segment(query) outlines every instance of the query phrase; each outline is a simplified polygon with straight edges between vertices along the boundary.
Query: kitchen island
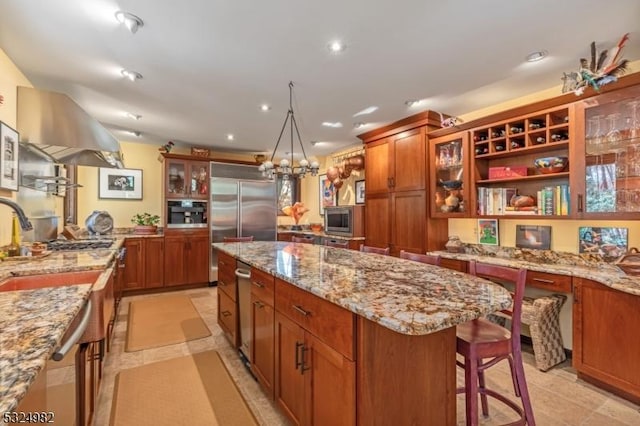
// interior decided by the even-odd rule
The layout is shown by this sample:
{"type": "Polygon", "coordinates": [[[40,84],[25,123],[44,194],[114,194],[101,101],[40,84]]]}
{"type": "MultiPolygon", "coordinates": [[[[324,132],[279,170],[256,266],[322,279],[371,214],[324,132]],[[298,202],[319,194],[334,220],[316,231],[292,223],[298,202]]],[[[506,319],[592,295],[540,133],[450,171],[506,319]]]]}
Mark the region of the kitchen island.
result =
{"type": "Polygon", "coordinates": [[[511,297],[505,289],[486,280],[455,271],[392,257],[316,245],[280,242],[252,242],[248,243],[214,243],[215,248],[274,277],[275,309],[274,319],[275,399],[284,412],[296,422],[308,424],[327,411],[353,411],[353,415],[342,416],[340,421],[349,424],[456,424],[456,404],[455,325],[510,306],[511,297]],[[342,367],[330,370],[336,380],[324,383],[333,385],[298,391],[287,389],[291,377],[307,375],[307,387],[314,386],[314,380],[326,380],[321,370],[326,367],[327,359],[342,367]],[[293,355],[286,359],[288,347],[295,349],[295,372],[287,370],[294,361],[293,355]],[[299,393],[304,401],[298,414],[295,398],[299,393]],[[297,324],[301,324],[301,332],[296,331],[297,324]],[[307,361],[305,351],[312,352],[307,361]],[[331,394],[341,395],[332,399],[331,394]]]}

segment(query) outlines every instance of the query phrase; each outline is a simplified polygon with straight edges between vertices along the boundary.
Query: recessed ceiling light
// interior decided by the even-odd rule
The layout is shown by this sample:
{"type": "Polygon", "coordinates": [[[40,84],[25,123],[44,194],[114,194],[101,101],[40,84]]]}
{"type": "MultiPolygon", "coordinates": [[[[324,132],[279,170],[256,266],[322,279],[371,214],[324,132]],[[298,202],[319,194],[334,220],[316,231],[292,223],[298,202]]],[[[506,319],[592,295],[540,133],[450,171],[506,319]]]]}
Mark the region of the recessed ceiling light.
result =
{"type": "Polygon", "coordinates": [[[261,110],[266,112],[267,111],[268,111],[272,108],[267,104],[262,104],[260,107],[261,110]]]}
{"type": "Polygon", "coordinates": [[[360,111],[353,115],[353,117],[357,117],[357,116],[370,114],[376,111],[379,108],[376,106],[371,106],[369,107],[364,109],[360,111]]]}
{"type": "Polygon", "coordinates": [[[234,135],[232,134],[228,134],[227,133],[226,138],[229,141],[233,141],[234,139],[234,135]]]}
{"type": "Polygon", "coordinates": [[[136,120],[138,120],[142,118],[142,116],[137,114],[134,114],[130,112],[128,112],[124,114],[129,118],[136,120]]]}
{"type": "Polygon", "coordinates": [[[334,40],[328,44],[328,49],[329,49],[331,53],[341,53],[346,49],[346,45],[342,42],[338,40],[334,40]]]}
{"type": "Polygon", "coordinates": [[[119,11],[115,13],[116,19],[127,27],[131,33],[136,33],[139,27],[142,27],[144,24],[143,20],[137,16],[127,12],[119,11]]]}
{"type": "Polygon", "coordinates": [[[328,127],[336,128],[340,128],[344,125],[340,122],[323,122],[322,125],[328,127]]]}
{"type": "Polygon", "coordinates": [[[421,104],[422,102],[422,100],[417,100],[413,99],[415,100],[409,100],[405,101],[405,105],[410,106],[408,107],[413,107],[421,104]]]}
{"type": "Polygon", "coordinates": [[[549,53],[545,50],[540,50],[542,51],[536,51],[531,53],[526,56],[526,61],[529,62],[536,62],[541,60],[545,58],[548,54],[549,53]]]}
{"type": "Polygon", "coordinates": [[[141,74],[137,72],[132,70],[122,69],[121,72],[122,75],[130,80],[130,81],[135,82],[135,81],[144,78],[141,74]]]}
{"type": "Polygon", "coordinates": [[[367,124],[362,122],[361,122],[358,122],[354,123],[354,128],[357,129],[364,127],[367,124]]]}
{"type": "Polygon", "coordinates": [[[136,137],[140,137],[141,136],[141,132],[137,131],[127,130],[123,131],[128,134],[132,135],[136,137]]]}

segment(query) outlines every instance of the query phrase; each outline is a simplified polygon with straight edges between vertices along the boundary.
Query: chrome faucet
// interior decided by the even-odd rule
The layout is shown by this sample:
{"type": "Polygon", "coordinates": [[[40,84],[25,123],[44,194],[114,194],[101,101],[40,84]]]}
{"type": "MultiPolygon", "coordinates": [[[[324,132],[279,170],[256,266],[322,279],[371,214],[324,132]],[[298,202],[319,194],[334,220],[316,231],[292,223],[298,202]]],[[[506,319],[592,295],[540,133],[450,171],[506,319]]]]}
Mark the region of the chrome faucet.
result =
{"type": "Polygon", "coordinates": [[[8,199],[4,198],[0,198],[0,204],[4,204],[12,208],[16,213],[18,217],[22,230],[27,231],[34,229],[32,225],[26,215],[20,206],[16,203],[8,199]]]}

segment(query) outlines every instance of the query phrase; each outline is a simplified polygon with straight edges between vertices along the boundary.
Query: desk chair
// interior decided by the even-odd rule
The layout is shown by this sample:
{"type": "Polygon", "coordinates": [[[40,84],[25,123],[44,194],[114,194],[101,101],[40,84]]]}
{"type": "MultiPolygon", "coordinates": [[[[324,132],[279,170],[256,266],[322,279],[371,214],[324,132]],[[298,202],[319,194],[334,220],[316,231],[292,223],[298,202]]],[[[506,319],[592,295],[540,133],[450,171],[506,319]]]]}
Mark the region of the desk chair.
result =
{"type": "Polygon", "coordinates": [[[389,255],[390,253],[390,248],[388,247],[383,249],[383,248],[368,246],[361,244],[360,247],[360,251],[363,252],[370,253],[374,253],[384,255],[389,255]]]}
{"type": "Polygon", "coordinates": [[[327,246],[341,248],[348,248],[349,244],[350,243],[346,240],[331,240],[325,239],[324,241],[324,245],[327,246]]]}
{"type": "Polygon", "coordinates": [[[441,257],[438,255],[432,255],[412,253],[407,251],[401,250],[400,254],[400,258],[406,259],[414,261],[433,265],[440,266],[441,261],[441,257]]]}
{"type": "Polygon", "coordinates": [[[315,239],[314,237],[308,236],[302,237],[292,236],[292,237],[291,241],[297,243],[304,243],[313,244],[315,239]]]}

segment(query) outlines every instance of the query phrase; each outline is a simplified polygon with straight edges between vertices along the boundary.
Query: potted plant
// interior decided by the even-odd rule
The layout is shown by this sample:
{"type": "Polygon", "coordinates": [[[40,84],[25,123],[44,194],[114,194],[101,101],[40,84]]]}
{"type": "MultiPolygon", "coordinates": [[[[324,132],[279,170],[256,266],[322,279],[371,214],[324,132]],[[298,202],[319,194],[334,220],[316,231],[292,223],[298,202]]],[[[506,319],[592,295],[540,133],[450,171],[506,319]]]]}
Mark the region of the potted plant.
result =
{"type": "Polygon", "coordinates": [[[141,214],[139,212],[132,217],[131,222],[135,224],[134,229],[134,234],[155,234],[157,231],[157,225],[161,218],[157,215],[152,215],[149,213],[145,212],[141,214]]]}

